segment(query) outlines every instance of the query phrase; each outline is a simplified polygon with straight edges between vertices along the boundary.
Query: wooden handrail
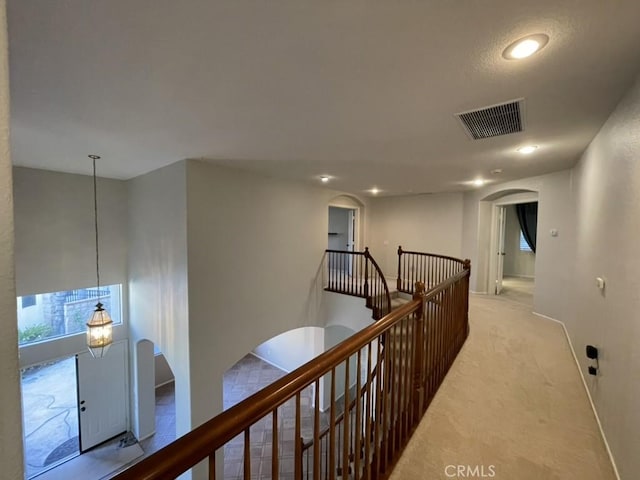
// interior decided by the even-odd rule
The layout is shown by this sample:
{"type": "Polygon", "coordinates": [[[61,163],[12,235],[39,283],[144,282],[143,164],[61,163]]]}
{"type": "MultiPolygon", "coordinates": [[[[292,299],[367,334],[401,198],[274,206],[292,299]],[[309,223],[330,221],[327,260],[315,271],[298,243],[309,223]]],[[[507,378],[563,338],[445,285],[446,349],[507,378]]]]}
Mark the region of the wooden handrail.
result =
{"type": "Polygon", "coordinates": [[[461,270],[469,269],[469,260],[463,260],[450,256],[407,250],[403,250],[402,246],[398,246],[398,252],[397,272],[397,290],[401,292],[412,294],[414,293],[413,287],[416,282],[424,282],[427,286],[432,286],[440,283],[447,278],[461,270]]]}
{"type": "Polygon", "coordinates": [[[328,277],[325,290],[338,293],[365,298],[367,308],[372,308],[374,320],[378,320],[391,311],[391,297],[387,283],[382,271],[366,246],[363,252],[327,249],[325,253],[328,269],[328,277]]]}
{"type": "MultiPolygon", "coordinates": [[[[374,429],[367,428],[376,440],[366,468],[375,468],[377,473],[386,471],[396,458],[435,392],[468,333],[467,310],[469,264],[465,262],[465,268],[425,293],[419,292],[414,299],[292,372],[198,427],[157,452],[116,476],[116,480],[156,480],[174,478],[209,457],[210,479],[215,478],[215,452],[238,435],[245,433],[245,455],[248,451],[249,427],[291,399],[296,400],[296,435],[300,437],[300,391],[331,372],[346,361],[345,409],[348,413],[349,358],[357,354],[372,343],[397,338],[402,344],[384,348],[384,380],[376,381],[375,406],[379,416],[374,429]],[[445,291],[447,300],[432,309],[425,309],[426,303],[445,291]],[[419,327],[420,332],[410,338],[409,324],[412,331],[419,327]],[[379,405],[381,395],[388,395],[383,405],[379,405]],[[421,365],[413,365],[414,359],[421,359],[421,365]],[[423,350],[431,348],[430,339],[434,341],[432,350],[423,350]],[[419,320],[430,314],[426,322],[419,320]]],[[[302,478],[302,465],[295,461],[296,477],[302,478]]],[[[295,446],[296,453],[300,456],[302,444],[298,437],[295,446]]],[[[245,457],[245,479],[251,462],[245,457]]],[[[277,439],[277,423],[274,419],[274,439],[277,439]]],[[[314,430],[314,438],[319,438],[319,430],[314,430]]],[[[342,456],[343,468],[348,460],[342,456]]],[[[314,464],[314,472],[318,471],[318,464],[314,464]]],[[[356,446],[361,439],[358,432],[356,446]]],[[[277,459],[272,473],[277,470],[277,459]]],[[[332,384],[336,380],[332,372],[332,384]]]]}
{"type": "Polygon", "coordinates": [[[424,252],[405,250],[400,246],[398,248],[398,255],[405,254],[409,254],[425,256],[444,259],[453,261],[459,263],[463,265],[470,260],[463,260],[455,257],[444,255],[424,252]]]}
{"type": "Polygon", "coordinates": [[[115,477],[119,480],[157,480],[171,478],[179,475],[204,459],[249,427],[258,419],[263,417],[331,370],[411,313],[419,309],[421,302],[416,299],[395,310],[382,319],[369,326],[285,376],[210,420],[115,477]]]}

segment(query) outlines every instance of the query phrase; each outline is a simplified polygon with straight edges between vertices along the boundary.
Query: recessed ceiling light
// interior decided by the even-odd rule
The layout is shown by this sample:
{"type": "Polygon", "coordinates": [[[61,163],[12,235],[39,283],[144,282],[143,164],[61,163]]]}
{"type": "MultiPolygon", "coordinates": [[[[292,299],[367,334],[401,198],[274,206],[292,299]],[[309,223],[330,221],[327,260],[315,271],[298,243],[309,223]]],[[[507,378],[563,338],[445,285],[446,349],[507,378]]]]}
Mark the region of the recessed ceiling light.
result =
{"type": "Polygon", "coordinates": [[[320,178],[321,182],[325,183],[329,182],[330,178],[329,176],[321,176],[320,178]]]}
{"type": "Polygon", "coordinates": [[[380,190],[376,187],[374,187],[368,191],[374,195],[377,195],[378,194],[380,190]]]}
{"type": "Polygon", "coordinates": [[[543,48],[549,42],[549,37],[545,34],[539,33],[541,34],[535,34],[524,37],[517,40],[508,46],[503,52],[503,58],[510,60],[517,60],[529,57],[543,48]]]}
{"type": "Polygon", "coordinates": [[[477,187],[480,187],[484,185],[485,184],[485,180],[481,179],[475,179],[477,180],[473,180],[472,184],[477,187]]]}
{"type": "Polygon", "coordinates": [[[501,174],[503,170],[499,168],[498,168],[491,170],[491,173],[495,175],[497,174],[501,174]]]}
{"type": "Polygon", "coordinates": [[[524,146],[517,149],[517,153],[518,152],[525,155],[533,153],[538,147],[537,145],[526,145],[528,146],[524,146]]]}

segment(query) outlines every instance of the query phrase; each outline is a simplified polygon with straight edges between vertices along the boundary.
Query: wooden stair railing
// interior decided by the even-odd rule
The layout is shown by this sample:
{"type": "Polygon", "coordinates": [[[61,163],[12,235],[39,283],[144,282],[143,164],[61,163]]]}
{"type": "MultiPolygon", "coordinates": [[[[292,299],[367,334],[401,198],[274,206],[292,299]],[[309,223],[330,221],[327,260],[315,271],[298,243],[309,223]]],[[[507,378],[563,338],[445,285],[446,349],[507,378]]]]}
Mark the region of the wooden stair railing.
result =
{"type": "Polygon", "coordinates": [[[216,479],[216,453],[239,434],[244,440],[244,459],[242,477],[248,480],[252,478],[252,426],[259,422],[271,424],[269,438],[271,463],[269,472],[263,472],[275,479],[291,475],[282,473],[293,470],[293,478],[335,479],[338,470],[356,480],[360,478],[381,479],[388,475],[468,336],[468,297],[470,265],[466,262],[464,269],[425,292],[424,285],[417,284],[412,300],[301,367],[188,433],[162,449],[114,477],[118,480],[163,480],[175,478],[203,460],[208,462],[208,479],[216,479]],[[323,453],[320,441],[323,431],[320,427],[320,383],[327,374],[330,379],[330,396],[328,446],[323,453]],[[312,460],[306,469],[301,461],[303,448],[302,428],[312,429],[312,460]],[[309,385],[314,385],[314,407],[310,418],[302,416],[301,394],[309,385]],[[342,428],[337,431],[336,391],[339,380],[344,387],[344,410],[342,428]],[[356,392],[364,392],[364,402],[350,400],[351,368],[355,369],[356,392]],[[293,425],[283,421],[283,415],[289,408],[293,414],[293,425]],[[293,465],[284,465],[285,459],[294,457],[293,465]],[[429,302],[438,297],[442,299],[437,306],[429,302]]]}
{"type": "Polygon", "coordinates": [[[471,265],[469,260],[461,260],[453,257],[435,254],[413,251],[404,251],[400,245],[398,248],[398,259],[397,290],[404,293],[413,294],[415,285],[418,281],[424,283],[427,289],[437,285],[471,265]]]}
{"type": "Polygon", "coordinates": [[[363,252],[334,250],[326,250],[325,256],[327,277],[325,290],[338,293],[355,296],[366,299],[366,307],[372,309],[372,319],[379,320],[391,311],[391,297],[386,280],[379,266],[370,253],[367,246],[363,252]]]}

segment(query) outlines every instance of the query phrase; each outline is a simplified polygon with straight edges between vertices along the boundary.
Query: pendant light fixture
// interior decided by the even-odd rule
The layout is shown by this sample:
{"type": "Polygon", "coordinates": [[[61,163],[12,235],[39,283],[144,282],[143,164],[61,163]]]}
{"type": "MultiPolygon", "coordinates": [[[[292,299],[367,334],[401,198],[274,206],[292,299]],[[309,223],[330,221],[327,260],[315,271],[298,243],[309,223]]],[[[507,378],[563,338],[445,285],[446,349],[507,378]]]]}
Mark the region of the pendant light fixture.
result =
{"type": "MultiPolygon", "coordinates": [[[[102,303],[98,301],[96,308],[87,324],[87,345],[94,358],[100,358],[105,356],[113,340],[112,333],[112,328],[113,322],[108,313],[103,307],[102,303]]],[[[100,157],[96,155],[88,155],[93,162],[93,178],[94,212],[95,242],[96,252],[96,267],[97,289],[98,298],[100,295],[99,251],[98,220],[97,191],[96,162],[100,157]]]]}

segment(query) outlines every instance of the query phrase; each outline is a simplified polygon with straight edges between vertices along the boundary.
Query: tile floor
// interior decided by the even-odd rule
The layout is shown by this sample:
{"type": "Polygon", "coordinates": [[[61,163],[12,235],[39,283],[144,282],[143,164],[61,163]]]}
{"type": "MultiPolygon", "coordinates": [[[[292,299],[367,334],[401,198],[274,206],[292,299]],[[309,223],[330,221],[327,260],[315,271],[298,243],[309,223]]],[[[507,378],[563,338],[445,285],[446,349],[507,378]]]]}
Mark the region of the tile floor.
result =
{"type": "Polygon", "coordinates": [[[172,382],[156,388],[156,431],[154,435],[140,442],[140,445],[145,453],[143,459],[175,440],[176,436],[175,416],[175,384],[172,382]]]}
{"type": "MultiPolygon", "coordinates": [[[[223,402],[225,410],[238,403],[286,374],[287,373],[249,354],[225,373],[223,402]]],[[[251,479],[271,479],[272,449],[272,416],[268,415],[250,428],[251,445],[251,479]]],[[[294,465],[295,401],[292,399],[281,406],[278,411],[278,427],[280,479],[292,479],[294,474],[294,465]]],[[[243,479],[244,436],[238,436],[225,446],[224,480],[243,479]]],[[[312,388],[307,388],[301,394],[301,433],[303,438],[310,438],[313,434],[313,423],[312,388]]],[[[327,415],[321,414],[321,428],[327,428],[327,415]]]]}

